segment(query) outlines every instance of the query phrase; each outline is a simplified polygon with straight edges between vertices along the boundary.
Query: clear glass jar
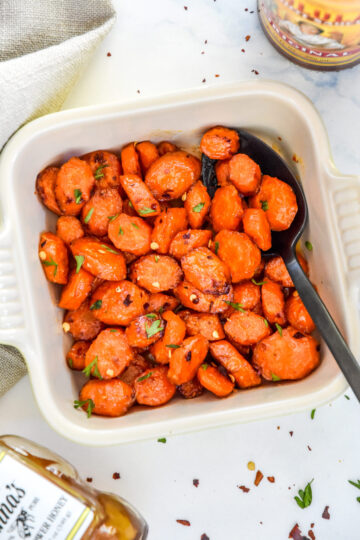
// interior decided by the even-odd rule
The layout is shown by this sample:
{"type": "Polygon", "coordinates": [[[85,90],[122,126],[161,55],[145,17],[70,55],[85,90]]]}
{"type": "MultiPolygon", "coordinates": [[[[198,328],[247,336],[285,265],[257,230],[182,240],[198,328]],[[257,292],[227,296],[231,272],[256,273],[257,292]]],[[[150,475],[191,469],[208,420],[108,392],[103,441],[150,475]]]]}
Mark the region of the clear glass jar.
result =
{"type": "Polygon", "coordinates": [[[143,540],[147,538],[148,526],[138,512],[125,501],[116,495],[100,492],[92,488],[80,479],[77,472],[70,464],[54,453],[28,440],[15,436],[7,435],[0,437],[0,539],[14,540],[19,538],[73,540],[143,540]]]}

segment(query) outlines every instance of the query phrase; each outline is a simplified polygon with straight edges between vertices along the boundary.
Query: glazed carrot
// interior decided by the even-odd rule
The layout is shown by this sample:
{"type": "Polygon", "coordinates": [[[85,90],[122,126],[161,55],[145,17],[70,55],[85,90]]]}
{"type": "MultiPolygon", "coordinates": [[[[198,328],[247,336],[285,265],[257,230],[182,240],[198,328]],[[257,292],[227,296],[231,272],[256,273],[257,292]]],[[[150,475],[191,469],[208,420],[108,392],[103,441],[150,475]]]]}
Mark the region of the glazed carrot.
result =
{"type": "Polygon", "coordinates": [[[185,307],[192,309],[199,312],[222,313],[228,310],[227,302],[231,302],[233,299],[233,291],[231,285],[228,293],[223,295],[218,295],[206,294],[197,289],[189,282],[185,280],[178,285],[174,290],[175,295],[185,307]]]}
{"type": "Polygon", "coordinates": [[[135,382],[136,401],[140,404],[150,406],[158,406],[163,405],[169,401],[174,396],[176,389],[175,385],[170,382],[167,376],[168,369],[164,366],[151,368],[141,374],[141,375],[135,382]]]}
{"type": "Polygon", "coordinates": [[[122,209],[122,200],[117,189],[106,188],[108,189],[97,189],[92,197],[84,206],[81,214],[83,223],[89,234],[101,237],[107,234],[109,224],[112,219],[121,213],[122,209]]]}
{"type": "Polygon", "coordinates": [[[108,235],[113,244],[119,249],[133,254],[137,256],[144,255],[150,251],[151,235],[152,230],[149,224],[141,218],[136,216],[131,217],[123,213],[118,215],[115,219],[111,220],[108,226],[108,235]]]}
{"type": "Polygon", "coordinates": [[[85,372],[88,376],[91,375],[100,379],[110,379],[116,377],[121,374],[134,358],[133,352],[122,329],[118,328],[108,328],[100,332],[89,348],[86,354],[85,363],[86,368],[85,372]]]}
{"type": "Polygon", "coordinates": [[[103,323],[99,320],[95,318],[93,310],[90,309],[90,303],[87,299],[78,309],[69,311],[65,314],[63,325],[63,331],[72,335],[75,340],[91,340],[95,338],[104,327],[103,323]]]}
{"type": "Polygon", "coordinates": [[[166,323],[165,331],[163,337],[151,346],[150,352],[158,363],[163,364],[168,364],[174,350],[180,347],[186,333],[186,326],[183,320],[177,315],[171,311],[165,311],[162,316],[166,323]]]}
{"type": "Polygon", "coordinates": [[[297,212],[298,208],[295,194],[290,186],[277,178],[264,175],[262,181],[259,192],[255,196],[250,199],[250,207],[255,208],[261,208],[266,212],[266,216],[272,230],[276,231],[280,231],[288,229],[293,221],[297,212]]]}
{"type": "Polygon", "coordinates": [[[243,195],[247,196],[255,194],[258,190],[261,180],[261,171],[259,165],[252,160],[247,154],[236,154],[229,162],[229,176],[230,180],[234,185],[243,195]]]}
{"type": "Polygon", "coordinates": [[[150,362],[143,357],[139,354],[135,354],[133,359],[130,363],[128,367],[123,371],[119,377],[122,381],[131,386],[134,386],[136,379],[140,377],[142,373],[152,367],[150,362]]]}
{"type": "Polygon", "coordinates": [[[131,143],[122,148],[121,153],[121,162],[124,175],[136,175],[141,176],[141,169],[138,155],[136,151],[135,144],[131,143]]]}
{"type": "Polygon", "coordinates": [[[47,279],[51,282],[61,284],[66,284],[68,277],[68,254],[66,246],[62,239],[50,232],[45,232],[40,235],[39,248],[39,257],[41,262],[47,279]]]}
{"type": "Polygon", "coordinates": [[[117,251],[112,246],[97,239],[88,237],[84,237],[73,241],[70,247],[74,256],[83,257],[83,268],[95,276],[105,280],[114,281],[120,281],[126,277],[126,265],[123,255],[117,251]]]}
{"type": "Polygon", "coordinates": [[[106,282],[99,286],[94,293],[91,299],[91,305],[93,309],[92,313],[100,320],[109,325],[128,325],[135,318],[145,313],[145,309],[144,305],[148,302],[148,294],[133,283],[126,280],[118,282],[106,282]]]}
{"type": "Polygon", "coordinates": [[[73,344],[71,348],[68,352],[66,356],[66,360],[68,365],[71,369],[80,371],[84,369],[85,365],[85,356],[87,351],[91,344],[91,341],[78,341],[73,344]]]}
{"type": "Polygon", "coordinates": [[[77,310],[83,302],[92,291],[92,285],[94,278],[94,276],[79,267],[79,270],[75,269],[70,272],[68,283],[63,288],[60,296],[59,307],[68,310],[77,310]]]}
{"type": "Polygon", "coordinates": [[[100,380],[94,379],[89,381],[82,387],[79,398],[80,402],[84,402],[82,406],[84,411],[88,412],[88,415],[94,414],[103,416],[116,417],[124,415],[132,405],[134,403],[135,395],[133,388],[119,379],[105,380],[100,380]]]}
{"type": "Polygon", "coordinates": [[[210,365],[206,364],[202,364],[198,370],[197,375],[198,379],[202,386],[218,397],[224,397],[228,395],[233,391],[234,387],[234,383],[228,378],[224,375],[216,368],[210,365]]]}
{"type": "Polygon", "coordinates": [[[270,334],[269,326],[263,317],[256,314],[250,311],[237,311],[236,313],[232,314],[225,324],[224,328],[226,335],[240,345],[253,345],[270,334]]]}
{"type": "Polygon", "coordinates": [[[175,288],[181,280],[183,275],[178,263],[171,257],[164,255],[151,254],[140,258],[132,265],[130,273],[130,279],[135,283],[141,287],[152,293],[166,291],[175,288]]]}
{"type": "Polygon", "coordinates": [[[130,216],[138,216],[138,215],[130,199],[125,199],[123,202],[123,207],[122,212],[130,216]]]}
{"type": "Polygon", "coordinates": [[[181,264],[185,275],[185,279],[194,285],[198,289],[206,294],[212,294],[219,295],[228,293],[230,289],[230,282],[229,284],[230,273],[228,267],[211,251],[208,248],[202,247],[194,250],[182,257],[181,264]]]}
{"type": "Polygon", "coordinates": [[[143,315],[132,320],[128,327],[126,329],[126,335],[129,345],[136,348],[147,348],[158,340],[163,337],[164,333],[165,325],[164,321],[159,314],[152,313],[152,314],[143,315]]]}
{"type": "Polygon", "coordinates": [[[207,339],[200,335],[196,335],[188,338],[184,340],[180,348],[174,350],[170,359],[170,367],[168,373],[169,380],[174,384],[179,385],[188,382],[194,378],[199,367],[207,355],[209,345],[207,339]]]}
{"type": "Polygon", "coordinates": [[[203,225],[204,221],[209,210],[211,204],[211,200],[206,188],[202,182],[199,180],[191,186],[189,190],[186,194],[186,199],[184,204],[187,214],[190,226],[194,229],[199,228],[203,225]]]}
{"type": "Polygon", "coordinates": [[[188,223],[186,211],[184,208],[168,208],[158,216],[155,220],[151,241],[151,248],[155,250],[159,253],[166,254],[169,250],[171,242],[177,233],[187,228],[188,223]]]}
{"type": "Polygon", "coordinates": [[[120,184],[119,177],[122,173],[121,165],[117,156],[113,153],[102,150],[98,150],[84,155],[80,158],[88,163],[93,173],[96,183],[96,188],[100,189],[115,188],[119,188],[120,184]]]}
{"type": "Polygon", "coordinates": [[[200,147],[201,151],[211,159],[227,159],[229,158],[238,151],[240,143],[238,133],[235,131],[221,126],[217,126],[207,131],[203,136],[201,140],[200,147]]]}
{"type": "Polygon", "coordinates": [[[223,187],[230,184],[229,158],[225,160],[219,160],[215,165],[215,172],[217,180],[218,183],[220,187],[223,187]]]}
{"type": "Polygon", "coordinates": [[[178,386],[177,389],[182,397],[186,399],[192,399],[200,396],[203,394],[204,388],[200,383],[197,377],[195,377],[195,378],[190,381],[189,381],[178,386]]]}
{"type": "Polygon", "coordinates": [[[245,210],[243,217],[243,225],[244,231],[258,247],[260,250],[266,251],[270,249],[272,244],[271,239],[271,231],[269,223],[267,219],[266,214],[262,209],[250,208],[245,210]]]}
{"type": "Polygon", "coordinates": [[[200,334],[204,336],[209,341],[213,341],[223,339],[225,335],[220,321],[218,315],[207,313],[192,313],[189,311],[183,311],[179,313],[186,325],[186,331],[189,336],[200,334]]]}
{"type": "Polygon", "coordinates": [[[170,152],[174,152],[178,150],[178,147],[169,141],[163,141],[159,143],[158,142],[157,148],[160,156],[170,152]]]}
{"type": "Polygon", "coordinates": [[[171,242],[169,250],[169,254],[177,259],[181,259],[185,255],[194,249],[200,247],[204,247],[208,246],[210,241],[212,237],[212,233],[208,230],[198,229],[188,229],[180,231],[176,234],[171,242]]]}
{"type": "Polygon", "coordinates": [[[169,310],[172,311],[179,305],[179,300],[176,298],[163,293],[155,293],[150,295],[145,307],[147,313],[156,312],[162,313],[169,310]]]}
{"type": "Polygon", "coordinates": [[[228,185],[220,188],[216,191],[212,201],[210,215],[214,231],[217,232],[223,229],[232,230],[238,230],[244,212],[242,204],[242,200],[236,188],[232,185],[228,185]]]}
{"type": "Polygon", "coordinates": [[[244,310],[253,310],[259,303],[261,299],[260,290],[260,286],[256,285],[250,280],[246,280],[233,286],[234,294],[234,302],[240,304],[244,310]]]}
{"type": "Polygon", "coordinates": [[[182,151],[175,151],[177,152],[166,153],[154,162],[147,171],[145,179],[145,183],[156,198],[161,201],[176,199],[182,196],[190,187],[194,183],[199,179],[201,171],[200,161],[192,155],[182,151]]]}
{"type": "Polygon", "coordinates": [[[74,157],[62,165],[57,175],[55,183],[55,196],[61,212],[67,215],[78,215],[81,211],[84,205],[90,198],[95,182],[90,166],[84,161],[78,158],[74,157]]]}
{"type": "MultiPolygon", "coordinates": [[[[266,263],[265,268],[265,276],[274,281],[278,282],[284,287],[294,287],[294,285],[283,260],[280,256],[278,256],[271,259],[266,263]]],[[[300,253],[297,253],[297,258],[305,273],[308,274],[308,266],[306,261],[300,253]]]]}
{"type": "Polygon", "coordinates": [[[265,318],[272,324],[276,324],[283,325],[286,323],[285,308],[285,302],[284,295],[282,291],[281,287],[278,283],[274,282],[267,278],[264,283],[261,287],[262,307],[265,318]]]}
{"type": "Polygon", "coordinates": [[[219,257],[230,269],[232,281],[235,283],[247,279],[251,279],[254,275],[256,270],[261,262],[261,254],[258,248],[245,233],[241,233],[234,231],[222,230],[215,236],[215,246],[218,245],[217,253],[219,257]]]}
{"type": "Polygon", "coordinates": [[[37,175],[36,182],[36,192],[38,196],[41,201],[46,207],[57,215],[61,215],[61,211],[56,200],[55,195],[55,185],[57,176],[59,171],[59,167],[46,167],[37,175]]]}
{"type": "Polygon", "coordinates": [[[123,188],[130,200],[134,208],[139,215],[144,218],[156,216],[162,211],[159,204],[150,191],[147,186],[138,175],[132,174],[128,174],[120,176],[120,181],[123,188]]]}
{"type": "Polygon", "coordinates": [[[297,291],[294,291],[290,297],[286,300],[285,309],[286,316],[289,324],[301,332],[311,334],[315,329],[315,325],[313,321],[305,307],[297,291]]]}
{"type": "Polygon", "coordinates": [[[252,366],[240,353],[232,344],[225,340],[221,341],[210,343],[210,352],[214,359],[218,361],[234,378],[238,387],[241,388],[247,388],[259,385],[261,383],[261,379],[252,366]]]}
{"type": "Polygon", "coordinates": [[[159,153],[157,148],[152,142],[148,141],[144,141],[136,144],[136,150],[138,154],[143,175],[144,176],[148,169],[155,160],[159,158],[159,153]]]}
{"type": "Polygon", "coordinates": [[[56,228],[56,235],[63,240],[65,244],[69,245],[72,241],[84,236],[84,232],[83,228],[79,219],[73,216],[60,216],[57,221],[56,228]]]}
{"type": "Polygon", "coordinates": [[[262,376],[266,379],[272,381],[301,379],[306,376],[318,366],[319,362],[319,346],[316,340],[312,336],[303,334],[293,327],[290,326],[282,330],[282,334],[276,332],[256,345],[254,349],[253,360],[254,365],[261,371],[262,376]]]}

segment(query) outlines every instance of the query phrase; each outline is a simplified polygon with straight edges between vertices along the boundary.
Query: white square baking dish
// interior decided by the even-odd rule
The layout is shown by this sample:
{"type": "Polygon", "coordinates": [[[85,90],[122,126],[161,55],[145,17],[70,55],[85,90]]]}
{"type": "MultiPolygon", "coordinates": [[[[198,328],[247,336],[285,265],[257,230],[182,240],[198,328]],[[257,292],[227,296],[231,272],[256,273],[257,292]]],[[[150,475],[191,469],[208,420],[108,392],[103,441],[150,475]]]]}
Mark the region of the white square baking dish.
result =
{"type": "Polygon", "coordinates": [[[43,167],[98,148],[117,149],[129,141],[149,138],[155,141],[171,138],[180,146],[190,148],[199,143],[199,135],[205,128],[217,124],[243,127],[269,140],[299,172],[309,205],[310,225],[303,239],[311,239],[315,249],[308,255],[312,279],[355,354],[359,358],[359,316],[357,308],[360,278],[360,178],[340,175],[331,161],[327,136],[320,118],[309,100],[289,86],[261,81],[210,89],[201,89],[154,99],[69,110],[43,117],[22,128],[8,144],[1,157],[0,170],[2,222],[0,234],[0,341],[17,347],[26,359],[35,396],[43,415],[53,428],[63,435],[79,443],[101,446],[274,416],[314,407],[335,397],[346,389],[346,383],[329,351],[322,344],[322,362],[319,368],[307,378],[299,382],[266,385],[251,390],[236,392],[226,399],[220,400],[208,394],[194,400],[175,399],[165,406],[155,409],[135,408],[126,416],[114,419],[97,417],[89,418],[72,407],[82,380],[66,368],[64,354],[70,346],[69,338],[63,335],[61,327],[63,312],[55,306],[59,291],[47,282],[38,260],[37,249],[39,233],[54,226],[55,218],[42,206],[34,195],[34,183],[37,174],[43,167]],[[297,166],[291,159],[294,154],[299,157],[297,166]]]}

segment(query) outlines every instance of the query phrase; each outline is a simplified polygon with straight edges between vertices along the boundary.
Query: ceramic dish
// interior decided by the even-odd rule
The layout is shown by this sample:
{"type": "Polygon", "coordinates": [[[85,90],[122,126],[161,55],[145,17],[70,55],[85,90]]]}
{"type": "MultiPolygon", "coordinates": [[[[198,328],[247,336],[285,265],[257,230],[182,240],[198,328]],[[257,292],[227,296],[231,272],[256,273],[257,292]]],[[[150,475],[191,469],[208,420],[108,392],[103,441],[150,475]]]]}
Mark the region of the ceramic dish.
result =
{"type": "Polygon", "coordinates": [[[298,382],[266,385],[246,391],[236,392],[226,399],[220,400],[208,394],[194,400],[175,399],[165,406],[149,410],[144,407],[135,407],[128,415],[118,418],[87,417],[72,407],[82,381],[65,366],[64,356],[70,345],[69,337],[64,335],[61,327],[63,312],[56,307],[59,290],[47,282],[38,259],[37,248],[39,232],[54,227],[56,218],[43,207],[34,195],[34,184],[37,173],[46,166],[98,148],[117,150],[127,141],[150,139],[156,142],[168,138],[181,147],[190,149],[199,143],[201,133],[207,128],[217,124],[241,126],[264,138],[285,157],[301,177],[309,206],[310,224],[303,238],[311,240],[314,250],[306,255],[310,264],[311,278],[345,336],[355,355],[359,355],[359,317],[357,306],[360,278],[360,178],[341,175],[332,164],[327,136],[320,118],[309,100],[290,87],[270,82],[258,82],[210,89],[203,89],[154,99],[69,110],[46,116],[27,125],[14,136],[2,154],[0,166],[2,225],[0,236],[0,341],[17,347],[26,359],[35,396],[43,415],[53,428],[63,435],[77,442],[92,445],[107,445],[228,424],[249,421],[313,408],[334,398],[346,389],[346,383],[329,351],[322,344],[322,362],[319,368],[305,379],[298,382]]]}

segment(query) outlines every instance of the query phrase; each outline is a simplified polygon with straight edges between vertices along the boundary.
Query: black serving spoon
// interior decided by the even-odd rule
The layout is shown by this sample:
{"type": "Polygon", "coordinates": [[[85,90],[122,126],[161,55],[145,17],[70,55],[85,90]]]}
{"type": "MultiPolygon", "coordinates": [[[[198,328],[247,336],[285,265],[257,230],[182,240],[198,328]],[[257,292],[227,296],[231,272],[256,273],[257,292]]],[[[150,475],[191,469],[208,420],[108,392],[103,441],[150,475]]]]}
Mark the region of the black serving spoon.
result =
{"type": "MultiPolygon", "coordinates": [[[[305,306],[313,320],[318,330],[331,352],[356,396],[360,402],[360,365],[350,350],[330,314],[301,267],[296,257],[295,252],[296,245],[301,236],[308,221],[308,211],[306,199],[303,189],[283,159],[270,147],[259,138],[241,129],[234,129],[239,133],[240,143],[240,152],[246,154],[260,166],[262,173],[278,178],[290,185],[296,196],[298,207],[298,211],[290,228],[281,232],[272,232],[272,249],[262,254],[265,256],[271,256],[280,255],[283,259],[294,284],[305,306]]],[[[202,159],[202,171],[203,181],[211,198],[213,197],[217,188],[217,181],[214,168],[216,161],[209,158],[203,154],[202,159]]]]}

